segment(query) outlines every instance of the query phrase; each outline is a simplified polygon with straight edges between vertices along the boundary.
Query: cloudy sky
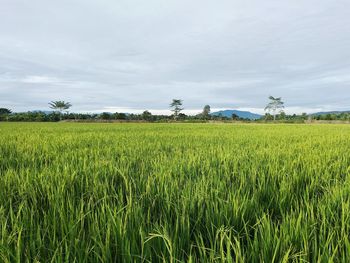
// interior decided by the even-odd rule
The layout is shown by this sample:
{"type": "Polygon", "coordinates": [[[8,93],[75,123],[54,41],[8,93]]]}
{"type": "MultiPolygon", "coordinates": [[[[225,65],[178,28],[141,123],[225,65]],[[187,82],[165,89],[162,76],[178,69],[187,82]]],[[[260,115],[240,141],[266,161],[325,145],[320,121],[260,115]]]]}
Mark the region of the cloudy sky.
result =
{"type": "Polygon", "coordinates": [[[39,110],[48,110],[48,102],[52,100],[66,100],[74,104],[73,111],[89,112],[98,111],[141,111],[147,109],[155,113],[166,112],[172,98],[182,98],[187,112],[196,112],[206,104],[215,109],[247,109],[261,113],[269,95],[280,96],[284,99],[288,112],[309,112],[323,110],[350,110],[350,1],[346,0],[191,0],[0,0],[0,107],[8,107],[16,111],[39,110]]]}

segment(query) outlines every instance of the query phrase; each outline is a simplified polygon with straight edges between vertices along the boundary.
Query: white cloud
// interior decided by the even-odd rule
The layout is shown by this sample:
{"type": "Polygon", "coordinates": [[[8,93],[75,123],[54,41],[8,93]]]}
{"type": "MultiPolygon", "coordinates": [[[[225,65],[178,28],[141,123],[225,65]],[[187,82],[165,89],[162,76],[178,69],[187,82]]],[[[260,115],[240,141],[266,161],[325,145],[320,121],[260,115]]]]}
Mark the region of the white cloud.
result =
{"type": "Polygon", "coordinates": [[[44,76],[25,76],[21,81],[21,82],[26,83],[43,84],[58,84],[63,82],[65,82],[59,79],[54,77],[44,76]]]}

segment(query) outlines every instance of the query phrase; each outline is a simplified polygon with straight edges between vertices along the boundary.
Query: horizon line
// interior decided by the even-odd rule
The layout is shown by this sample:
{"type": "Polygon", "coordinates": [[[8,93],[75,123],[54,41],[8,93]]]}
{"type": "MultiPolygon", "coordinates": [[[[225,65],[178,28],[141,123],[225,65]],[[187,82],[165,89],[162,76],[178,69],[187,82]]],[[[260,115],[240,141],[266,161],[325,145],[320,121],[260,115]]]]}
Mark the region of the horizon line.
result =
{"type": "MultiPolygon", "coordinates": [[[[101,109],[91,110],[84,110],[68,111],[72,113],[89,114],[99,114],[105,112],[112,113],[116,113],[141,114],[145,111],[148,111],[154,115],[171,115],[172,113],[170,109],[145,109],[122,107],[105,107],[101,109]]],[[[312,108],[290,107],[286,107],[284,110],[285,113],[290,115],[303,113],[310,114],[322,112],[345,112],[350,110],[342,109],[320,108],[312,108]]],[[[254,114],[261,115],[265,115],[264,108],[247,108],[239,107],[237,108],[211,108],[211,113],[228,110],[237,111],[248,112],[254,114]]],[[[193,116],[201,113],[203,109],[194,108],[190,109],[185,109],[181,112],[189,116],[193,115],[193,116]]],[[[14,113],[18,113],[38,111],[45,112],[55,112],[51,109],[32,109],[30,110],[24,110],[20,111],[16,110],[13,110],[14,113]]]]}

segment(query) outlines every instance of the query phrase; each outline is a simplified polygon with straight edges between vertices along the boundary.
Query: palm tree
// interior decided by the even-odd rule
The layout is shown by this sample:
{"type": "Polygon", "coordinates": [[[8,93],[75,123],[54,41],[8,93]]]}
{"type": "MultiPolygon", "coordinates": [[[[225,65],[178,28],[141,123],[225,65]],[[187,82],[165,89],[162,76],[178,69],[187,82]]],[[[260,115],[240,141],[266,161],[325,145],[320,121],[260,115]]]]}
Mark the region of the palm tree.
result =
{"type": "Polygon", "coordinates": [[[274,122],[276,119],[276,114],[281,112],[284,107],[284,102],[283,102],[281,97],[277,98],[276,98],[272,96],[269,97],[270,101],[267,105],[264,110],[270,112],[272,112],[274,118],[274,122]]]}
{"type": "Polygon", "coordinates": [[[66,111],[67,115],[68,113],[68,109],[73,105],[69,102],[61,101],[51,101],[49,104],[51,109],[53,109],[59,112],[60,114],[60,120],[62,120],[62,112],[65,111],[66,111]]]}

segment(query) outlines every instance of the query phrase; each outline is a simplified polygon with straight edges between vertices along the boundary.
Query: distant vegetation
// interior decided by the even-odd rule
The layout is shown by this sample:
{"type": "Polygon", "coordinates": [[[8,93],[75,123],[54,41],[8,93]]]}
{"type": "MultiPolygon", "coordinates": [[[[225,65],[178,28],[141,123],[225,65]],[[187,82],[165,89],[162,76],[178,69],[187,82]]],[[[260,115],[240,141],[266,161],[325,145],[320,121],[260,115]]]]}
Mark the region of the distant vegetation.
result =
{"type": "MultiPolygon", "coordinates": [[[[148,111],[144,111],[142,114],[113,113],[105,112],[98,114],[74,113],[69,113],[61,114],[57,112],[44,112],[37,111],[33,112],[14,113],[6,114],[0,114],[0,121],[22,122],[20,121],[29,122],[46,122],[69,121],[134,121],[157,122],[171,122],[175,121],[182,122],[197,122],[220,121],[231,121],[254,122],[260,122],[273,121],[273,115],[267,114],[260,119],[253,120],[246,118],[242,118],[235,114],[233,114],[229,117],[218,114],[218,115],[203,113],[196,115],[188,115],[181,113],[175,118],[174,115],[155,115],[148,111]]],[[[276,116],[276,122],[302,122],[309,119],[309,115],[289,115],[281,114],[276,116]]],[[[350,120],[350,114],[343,114],[337,115],[331,114],[333,115],[324,115],[311,117],[315,119],[326,120],[326,116],[331,120],[336,120],[341,118],[341,120],[350,120]]]]}
{"type": "MultiPolygon", "coordinates": [[[[136,121],[159,122],[173,122],[175,117],[167,115],[155,115],[148,111],[145,111],[140,114],[112,113],[106,112],[99,114],[90,114],[76,113],[60,114],[56,112],[43,112],[38,111],[34,112],[12,113],[0,113],[0,121],[25,122],[56,122],[61,120],[72,121],[136,121]]],[[[175,121],[186,122],[196,122],[219,121],[230,121],[253,122],[268,122],[274,120],[274,115],[266,114],[259,119],[251,119],[239,117],[237,114],[233,114],[229,117],[218,114],[218,115],[202,113],[194,116],[190,115],[180,114],[175,121]]],[[[342,112],[344,113],[321,114],[317,115],[297,114],[289,115],[282,113],[275,116],[275,122],[293,122],[298,123],[306,121],[318,120],[322,121],[350,121],[350,112],[342,112]]]]}
{"type": "Polygon", "coordinates": [[[276,98],[270,95],[269,102],[265,108],[266,114],[260,115],[245,111],[229,110],[215,112],[211,112],[211,105],[205,105],[201,113],[194,115],[187,115],[183,113],[183,101],[180,99],[173,99],[169,106],[173,114],[171,115],[156,115],[147,110],[140,114],[115,112],[115,113],[106,112],[100,113],[76,113],[67,111],[73,106],[70,102],[60,101],[53,101],[49,103],[50,107],[53,111],[41,111],[17,112],[13,112],[9,109],[5,108],[0,108],[0,121],[9,121],[16,122],[21,121],[32,122],[53,122],[65,120],[66,121],[140,121],[151,122],[170,122],[174,121],[185,122],[229,121],[254,122],[271,122],[269,121],[282,122],[299,123],[307,121],[350,121],[350,112],[342,112],[318,113],[309,115],[305,113],[288,115],[283,111],[284,107],[284,103],[281,98],[276,98]]]}

